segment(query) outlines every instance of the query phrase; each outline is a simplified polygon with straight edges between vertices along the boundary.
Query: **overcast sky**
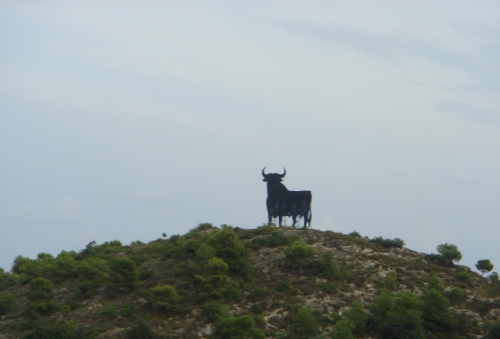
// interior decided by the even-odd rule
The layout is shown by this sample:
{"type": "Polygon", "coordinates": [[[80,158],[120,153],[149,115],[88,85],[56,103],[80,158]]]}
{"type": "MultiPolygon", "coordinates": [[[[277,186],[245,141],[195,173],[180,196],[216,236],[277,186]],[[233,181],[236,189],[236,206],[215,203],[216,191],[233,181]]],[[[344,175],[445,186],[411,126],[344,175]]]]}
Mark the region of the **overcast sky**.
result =
{"type": "Polygon", "coordinates": [[[166,234],[183,234],[202,221],[251,228],[267,223],[266,188],[260,172],[264,166],[270,172],[288,171],[283,183],[291,190],[312,190],[312,228],[347,233],[356,230],[366,237],[402,238],[413,251],[432,253],[440,243],[455,243],[464,256],[461,263],[472,267],[480,259],[490,259],[500,271],[500,8],[499,1],[176,1],[51,1],[2,1],[0,9],[0,267],[9,270],[16,255],[34,258],[42,251],[56,255],[62,250],[80,250],[93,240],[99,243],[116,239],[126,244],[136,240],[147,242],[166,234]]]}

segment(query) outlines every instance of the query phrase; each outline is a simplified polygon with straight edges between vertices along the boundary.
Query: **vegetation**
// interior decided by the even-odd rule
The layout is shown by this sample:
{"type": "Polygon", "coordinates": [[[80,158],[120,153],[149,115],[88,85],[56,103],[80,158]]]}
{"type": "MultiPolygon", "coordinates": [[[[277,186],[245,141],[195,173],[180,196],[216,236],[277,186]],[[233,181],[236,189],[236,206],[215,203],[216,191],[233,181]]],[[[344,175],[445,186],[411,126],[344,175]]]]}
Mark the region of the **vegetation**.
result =
{"type": "Polygon", "coordinates": [[[482,274],[484,277],[484,273],[491,272],[494,267],[494,266],[489,259],[482,259],[484,260],[479,260],[475,266],[482,274]]]}
{"type": "Polygon", "coordinates": [[[462,255],[460,251],[458,249],[456,245],[449,244],[445,243],[437,246],[437,250],[440,255],[446,260],[454,262],[458,262],[462,259],[462,255]]]}
{"type": "MultiPolygon", "coordinates": [[[[0,333],[19,338],[91,339],[100,337],[133,338],[292,338],[337,339],[366,338],[477,338],[498,338],[500,315],[500,280],[496,271],[485,277],[452,263],[462,259],[456,246],[447,244],[438,246],[438,254],[423,255],[404,248],[402,239],[366,238],[356,232],[346,235],[340,233],[277,227],[271,224],[252,229],[244,229],[223,225],[219,228],[204,222],[184,235],[163,236],[146,244],[138,241],[125,245],[116,240],[98,244],[93,240],[80,252],[63,251],[57,256],[41,252],[35,259],[19,256],[14,261],[11,272],[0,271],[0,333]]],[[[483,275],[494,268],[485,258],[475,265],[483,275]]]]}

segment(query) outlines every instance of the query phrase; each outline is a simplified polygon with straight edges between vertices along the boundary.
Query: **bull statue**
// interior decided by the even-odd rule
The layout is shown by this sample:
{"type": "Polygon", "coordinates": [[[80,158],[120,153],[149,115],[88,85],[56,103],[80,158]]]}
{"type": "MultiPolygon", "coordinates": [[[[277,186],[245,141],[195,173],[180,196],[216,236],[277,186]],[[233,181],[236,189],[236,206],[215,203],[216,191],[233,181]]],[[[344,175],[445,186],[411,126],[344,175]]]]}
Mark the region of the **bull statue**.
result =
{"type": "Polygon", "coordinates": [[[304,229],[308,223],[310,228],[312,216],[311,207],[312,196],[311,191],[289,191],[281,182],[286,174],[285,167],[283,174],[273,173],[265,174],[265,167],[262,171],[263,181],[267,183],[267,191],[268,197],[266,202],[268,214],[268,222],[271,223],[272,219],[278,217],[279,219],[279,227],[282,227],[282,218],[285,217],[291,216],[293,221],[293,226],[295,226],[298,217],[303,217],[304,221],[304,229]]]}

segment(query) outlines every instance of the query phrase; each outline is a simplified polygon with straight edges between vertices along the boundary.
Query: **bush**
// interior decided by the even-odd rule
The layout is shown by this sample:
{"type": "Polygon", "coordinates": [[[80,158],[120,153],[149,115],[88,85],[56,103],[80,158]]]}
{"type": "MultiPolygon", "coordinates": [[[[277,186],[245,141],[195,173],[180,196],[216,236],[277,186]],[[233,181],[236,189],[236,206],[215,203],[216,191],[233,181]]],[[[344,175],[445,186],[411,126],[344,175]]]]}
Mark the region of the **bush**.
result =
{"type": "Polygon", "coordinates": [[[251,292],[247,295],[247,299],[248,299],[255,302],[256,301],[258,301],[262,300],[267,297],[268,293],[266,289],[262,288],[256,288],[255,290],[251,292]]]}
{"type": "Polygon", "coordinates": [[[58,280],[62,280],[75,277],[76,275],[76,264],[75,260],[76,252],[72,251],[71,252],[63,251],[56,257],[51,268],[51,274],[54,279],[58,280]]]}
{"type": "Polygon", "coordinates": [[[359,232],[355,231],[352,232],[347,235],[354,238],[362,238],[361,234],[359,232]]]}
{"type": "Polygon", "coordinates": [[[202,307],[203,313],[206,317],[209,322],[215,322],[218,317],[224,317],[224,318],[229,316],[229,308],[218,302],[212,301],[207,301],[202,307]]]}
{"type": "Polygon", "coordinates": [[[125,333],[125,337],[129,339],[152,339],[156,338],[156,337],[150,326],[147,324],[142,320],[140,322],[132,327],[125,333]]]}
{"type": "Polygon", "coordinates": [[[122,307],[120,312],[122,316],[128,317],[132,316],[138,312],[138,308],[136,304],[133,302],[129,302],[131,301],[124,303],[122,307]]]}
{"type": "Polygon", "coordinates": [[[401,249],[405,246],[405,242],[401,239],[399,238],[391,239],[385,239],[381,237],[376,237],[370,240],[370,241],[388,249],[393,248],[401,248],[401,249]]]}
{"type": "Polygon", "coordinates": [[[206,244],[214,248],[216,252],[216,257],[217,257],[225,261],[229,267],[229,271],[233,271],[240,274],[248,259],[248,253],[239,239],[236,235],[231,227],[227,226],[221,230],[217,230],[210,233],[206,240],[206,244]]]}
{"type": "Polygon", "coordinates": [[[497,322],[491,326],[486,336],[482,337],[485,339],[500,339],[500,323],[497,322]]]}
{"type": "Polygon", "coordinates": [[[295,241],[299,240],[299,237],[295,236],[286,236],[281,232],[277,231],[273,231],[271,234],[264,237],[255,238],[245,243],[245,246],[252,249],[258,249],[262,247],[270,248],[274,248],[280,246],[289,245],[295,241]]]}
{"type": "Polygon", "coordinates": [[[150,304],[152,308],[159,312],[170,314],[176,313],[179,308],[179,301],[180,299],[174,287],[170,286],[163,285],[161,286],[157,286],[151,289],[151,293],[150,304]]]}
{"type": "Polygon", "coordinates": [[[266,337],[263,331],[254,327],[254,323],[253,319],[246,315],[242,316],[234,317],[219,318],[215,325],[215,331],[220,338],[227,339],[245,338],[252,339],[265,339],[266,337]]]}
{"type": "Polygon", "coordinates": [[[6,294],[8,295],[0,295],[0,315],[4,315],[10,312],[16,308],[17,306],[17,302],[16,298],[12,295],[10,294],[6,294]]]}
{"type": "Polygon", "coordinates": [[[465,293],[461,288],[457,287],[453,287],[448,293],[447,296],[449,300],[454,302],[457,303],[458,303],[464,300],[465,298],[465,293]]]}
{"type": "Polygon", "coordinates": [[[315,253],[315,248],[306,244],[301,241],[297,241],[292,243],[290,247],[286,246],[283,249],[285,256],[286,260],[292,263],[301,264],[305,264],[307,260],[313,257],[315,253]]]}
{"type": "Polygon", "coordinates": [[[276,291],[281,293],[285,292],[289,292],[291,290],[290,283],[289,285],[288,281],[280,281],[276,287],[275,289],[276,291]]]}
{"type": "Polygon", "coordinates": [[[115,305],[111,304],[110,304],[99,309],[98,314],[99,317],[110,319],[116,318],[118,314],[117,310],[115,305]]]}
{"type": "Polygon", "coordinates": [[[482,259],[484,260],[479,260],[475,266],[482,274],[483,277],[484,275],[484,273],[490,272],[494,267],[494,265],[487,259],[482,259]]]}
{"type": "Polygon", "coordinates": [[[387,290],[392,291],[396,289],[397,285],[397,277],[393,274],[392,273],[387,275],[384,281],[384,286],[387,290]]]}
{"type": "Polygon", "coordinates": [[[317,321],[313,314],[313,311],[309,308],[300,308],[297,313],[293,319],[291,324],[288,329],[288,338],[293,339],[298,338],[296,339],[308,338],[312,337],[320,333],[319,326],[317,321]]]}
{"type": "Polygon", "coordinates": [[[370,307],[372,314],[370,321],[372,327],[381,337],[389,339],[403,338],[424,339],[421,314],[422,302],[418,296],[406,291],[398,293],[394,298],[388,293],[384,291],[377,297],[370,307]]]}
{"type": "Polygon", "coordinates": [[[0,291],[1,291],[7,288],[16,284],[19,280],[18,276],[13,274],[9,272],[5,272],[1,267],[0,270],[0,291]]]}
{"type": "Polygon", "coordinates": [[[315,270],[314,268],[315,273],[321,277],[332,280],[339,278],[340,274],[337,262],[333,255],[332,251],[327,251],[322,254],[320,259],[315,261],[315,270]]]}
{"type": "Polygon", "coordinates": [[[437,246],[437,250],[440,255],[447,260],[454,262],[458,262],[462,259],[462,255],[460,251],[458,249],[456,245],[449,244],[445,243],[446,244],[441,244],[437,246]]]}
{"type": "Polygon", "coordinates": [[[334,339],[355,339],[355,338],[352,332],[352,324],[348,323],[349,322],[345,320],[341,320],[337,322],[336,322],[332,329],[331,338],[334,339]]]}
{"type": "Polygon", "coordinates": [[[139,275],[136,269],[135,263],[131,260],[127,258],[121,258],[115,260],[111,262],[110,266],[111,270],[111,282],[113,287],[119,292],[125,293],[135,290],[139,285],[139,275]]]}
{"type": "Polygon", "coordinates": [[[438,291],[443,292],[444,291],[444,287],[442,284],[441,280],[436,276],[430,276],[428,280],[428,284],[427,289],[429,290],[434,289],[438,291]]]}
{"type": "Polygon", "coordinates": [[[365,336],[366,328],[366,324],[368,317],[360,303],[356,301],[352,303],[351,308],[345,310],[342,314],[342,320],[346,322],[349,326],[352,331],[352,333],[359,337],[365,336]]]}
{"type": "Polygon", "coordinates": [[[456,274],[456,279],[462,282],[467,283],[470,281],[470,274],[466,272],[460,272],[456,274]]]}
{"type": "Polygon", "coordinates": [[[77,268],[77,275],[81,281],[90,282],[92,287],[96,287],[101,286],[110,281],[110,269],[106,261],[98,258],[91,257],[82,261],[81,261],[77,268]]]}
{"type": "Polygon", "coordinates": [[[51,281],[43,278],[37,278],[32,280],[30,284],[30,288],[27,293],[27,298],[29,302],[28,306],[28,310],[44,315],[49,314],[56,310],[57,307],[53,301],[54,297],[53,285],[51,281]]]}
{"type": "Polygon", "coordinates": [[[435,332],[440,331],[444,331],[449,329],[453,322],[452,314],[449,309],[450,303],[441,292],[434,289],[430,289],[425,295],[424,300],[422,317],[424,320],[424,326],[430,330],[435,332]]]}

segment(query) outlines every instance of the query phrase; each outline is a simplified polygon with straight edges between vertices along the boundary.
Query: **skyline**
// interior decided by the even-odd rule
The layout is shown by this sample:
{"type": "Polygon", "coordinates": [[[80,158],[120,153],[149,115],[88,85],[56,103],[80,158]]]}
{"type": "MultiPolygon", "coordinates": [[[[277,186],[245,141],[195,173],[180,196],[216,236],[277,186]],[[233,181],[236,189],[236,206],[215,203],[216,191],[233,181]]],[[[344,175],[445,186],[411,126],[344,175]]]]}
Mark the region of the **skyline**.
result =
{"type": "Polygon", "coordinates": [[[283,183],[289,190],[312,190],[312,228],[347,233],[357,231],[366,237],[402,238],[412,250],[433,254],[440,243],[456,244],[464,256],[460,264],[472,267],[479,259],[490,259],[498,272],[500,261],[497,240],[500,236],[500,3],[486,0],[479,5],[468,1],[416,2],[276,2],[147,2],[6,2],[0,8],[0,174],[0,221],[3,235],[0,240],[0,266],[8,271],[16,255],[34,258],[42,251],[56,255],[62,250],[81,250],[91,241],[150,241],[167,234],[183,234],[201,222],[251,228],[267,223],[266,188],[260,172],[265,166],[267,173],[288,170],[283,183]]]}

